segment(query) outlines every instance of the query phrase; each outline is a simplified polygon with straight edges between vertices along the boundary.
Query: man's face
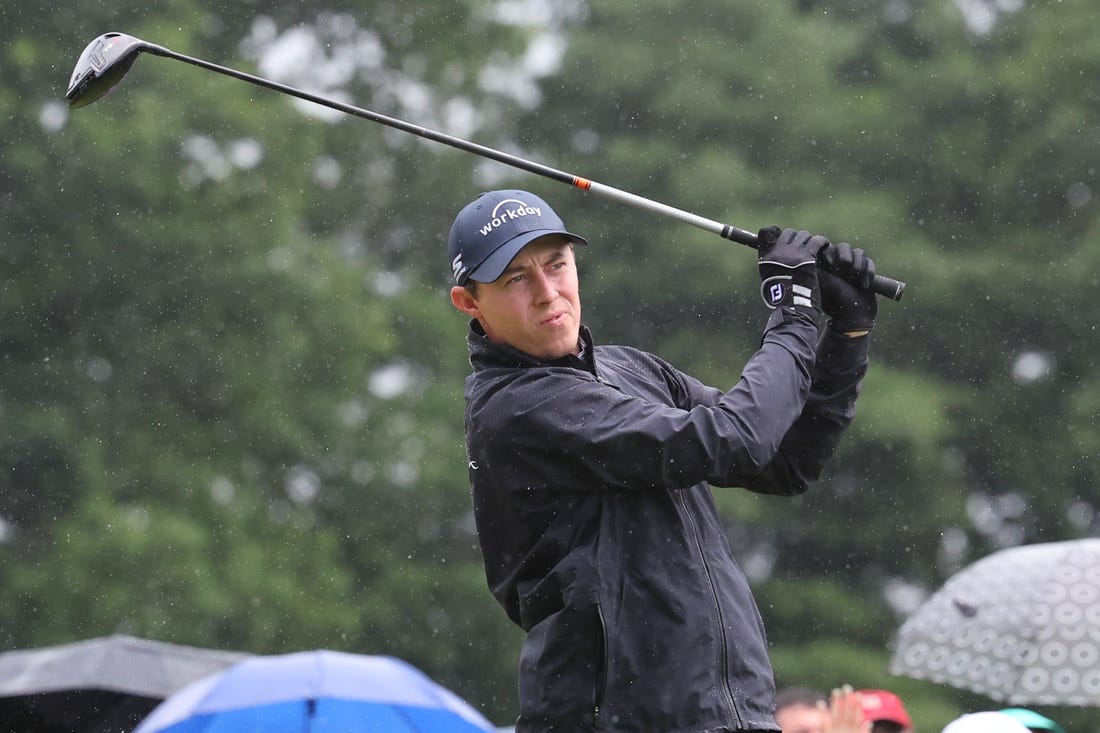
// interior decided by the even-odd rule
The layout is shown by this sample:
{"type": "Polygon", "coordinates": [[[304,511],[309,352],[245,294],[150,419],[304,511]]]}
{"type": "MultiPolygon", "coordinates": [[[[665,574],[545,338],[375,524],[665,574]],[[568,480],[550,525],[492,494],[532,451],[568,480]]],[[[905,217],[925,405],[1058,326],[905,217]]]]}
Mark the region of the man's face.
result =
{"type": "Polygon", "coordinates": [[[823,727],[823,712],[815,707],[803,704],[792,704],[776,712],[775,717],[776,723],[780,726],[782,733],[822,733],[823,727]]]}
{"type": "Polygon", "coordinates": [[[478,283],[476,300],[465,288],[457,286],[451,290],[452,301],[457,308],[480,322],[487,336],[494,341],[507,344],[534,357],[549,360],[580,352],[578,345],[581,313],[578,278],[572,246],[560,235],[548,235],[532,241],[517,254],[499,279],[491,283],[478,283]]]}

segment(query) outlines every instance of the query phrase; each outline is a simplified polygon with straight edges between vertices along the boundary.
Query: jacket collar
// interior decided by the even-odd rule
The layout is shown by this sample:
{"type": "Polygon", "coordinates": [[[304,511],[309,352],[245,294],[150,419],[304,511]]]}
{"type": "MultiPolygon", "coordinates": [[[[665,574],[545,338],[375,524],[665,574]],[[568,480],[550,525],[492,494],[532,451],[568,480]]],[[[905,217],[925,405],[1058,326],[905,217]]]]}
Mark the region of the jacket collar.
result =
{"type": "Polygon", "coordinates": [[[543,366],[555,366],[579,369],[596,374],[594,346],[591,334],[588,328],[582,324],[580,328],[580,339],[583,345],[581,357],[571,355],[555,360],[542,360],[505,344],[494,342],[487,337],[476,319],[471,319],[467,339],[470,361],[475,370],[494,367],[515,368],[527,368],[543,366]]]}

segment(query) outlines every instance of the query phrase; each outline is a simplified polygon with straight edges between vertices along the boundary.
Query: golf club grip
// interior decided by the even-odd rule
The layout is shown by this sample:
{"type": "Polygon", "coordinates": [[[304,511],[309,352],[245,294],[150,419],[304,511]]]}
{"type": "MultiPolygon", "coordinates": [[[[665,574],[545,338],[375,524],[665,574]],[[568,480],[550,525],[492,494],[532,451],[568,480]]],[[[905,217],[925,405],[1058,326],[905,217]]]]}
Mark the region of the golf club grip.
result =
{"type": "Polygon", "coordinates": [[[875,274],[872,281],[871,290],[875,293],[896,301],[900,301],[906,287],[906,283],[887,276],[875,274]]]}
{"type": "MultiPolygon", "coordinates": [[[[906,287],[906,283],[884,275],[874,274],[870,289],[877,294],[895,301],[900,301],[906,287]]],[[[726,224],[720,234],[725,238],[758,249],[759,240],[756,235],[748,231],[726,224]]]]}

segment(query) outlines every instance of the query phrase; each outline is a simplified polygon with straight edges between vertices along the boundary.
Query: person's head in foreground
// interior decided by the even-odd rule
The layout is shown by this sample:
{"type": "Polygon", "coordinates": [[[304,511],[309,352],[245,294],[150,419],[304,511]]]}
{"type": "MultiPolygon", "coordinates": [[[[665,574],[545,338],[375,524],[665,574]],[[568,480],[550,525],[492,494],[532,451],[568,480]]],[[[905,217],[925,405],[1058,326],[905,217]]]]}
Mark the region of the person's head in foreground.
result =
{"type": "Polygon", "coordinates": [[[822,706],[827,702],[824,693],[801,687],[790,687],[779,690],[776,694],[774,719],[783,733],[822,733],[824,712],[822,706]]]}
{"type": "Polygon", "coordinates": [[[901,700],[896,694],[884,690],[866,689],[858,692],[864,715],[864,721],[871,723],[871,733],[905,733],[913,729],[913,723],[901,700]]]}
{"type": "Polygon", "coordinates": [[[1033,733],[1066,733],[1065,729],[1057,722],[1030,709],[1017,707],[1007,708],[998,711],[1014,718],[1023,724],[1033,733]]]}
{"type": "Polygon", "coordinates": [[[458,310],[476,320],[484,334],[493,341],[506,344],[536,358],[551,360],[578,353],[581,310],[577,272],[573,244],[587,245],[586,240],[566,230],[563,222],[544,200],[528,192],[517,190],[485,192],[461,210],[454,221],[448,239],[448,253],[454,285],[451,290],[451,301],[458,310]]]}
{"type": "Polygon", "coordinates": [[[1002,712],[990,711],[982,711],[963,715],[947,724],[940,733],[1030,733],[1029,729],[1022,723],[1010,715],[1002,712]]]}

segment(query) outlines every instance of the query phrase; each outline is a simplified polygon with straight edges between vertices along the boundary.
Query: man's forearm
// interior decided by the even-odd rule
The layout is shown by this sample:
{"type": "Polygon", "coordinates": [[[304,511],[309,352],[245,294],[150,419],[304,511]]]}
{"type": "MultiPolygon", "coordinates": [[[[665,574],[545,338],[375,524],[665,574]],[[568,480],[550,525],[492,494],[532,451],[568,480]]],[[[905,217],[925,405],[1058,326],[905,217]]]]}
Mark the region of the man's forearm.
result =
{"type": "Polygon", "coordinates": [[[802,413],[783,441],[780,452],[791,465],[792,472],[807,482],[816,481],[834,453],[841,437],[852,421],[860,383],[868,368],[870,335],[853,338],[843,333],[835,333],[826,328],[819,343],[814,370],[814,382],[802,413]]]}

